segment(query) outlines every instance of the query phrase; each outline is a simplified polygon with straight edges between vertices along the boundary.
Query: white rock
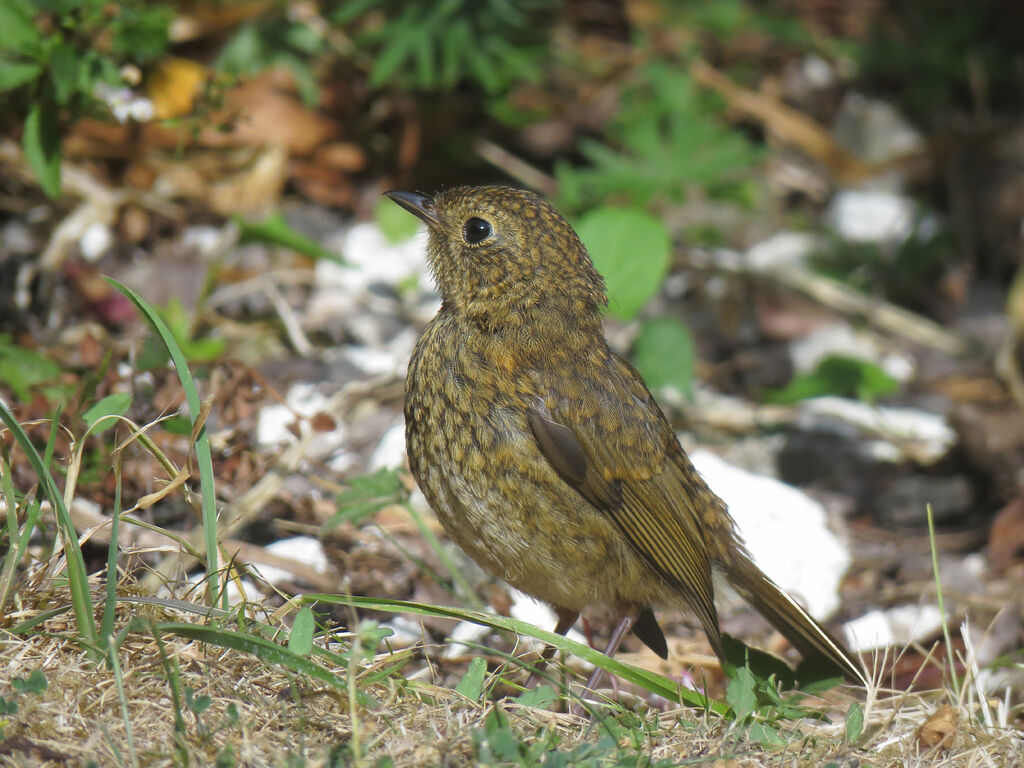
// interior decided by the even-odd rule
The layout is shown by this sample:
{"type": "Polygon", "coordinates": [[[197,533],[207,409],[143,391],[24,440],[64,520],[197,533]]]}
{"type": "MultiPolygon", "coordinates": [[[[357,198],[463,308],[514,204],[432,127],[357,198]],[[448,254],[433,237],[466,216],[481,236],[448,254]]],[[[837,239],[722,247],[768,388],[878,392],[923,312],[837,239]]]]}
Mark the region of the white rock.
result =
{"type": "Polygon", "coordinates": [[[824,508],[801,491],[771,478],[753,474],[729,464],[705,449],[691,453],[691,460],[713,491],[725,501],[741,535],[758,566],[781,587],[798,598],[813,616],[825,618],[836,610],[840,603],[838,591],[840,582],[850,563],[850,555],[837,536],[827,528],[824,508]]]}
{"type": "Polygon", "coordinates": [[[856,92],[850,92],[844,99],[836,115],[834,131],[839,143],[866,161],[873,163],[883,163],[924,149],[924,137],[890,104],[880,100],[868,98],[856,92]]]}
{"type": "Polygon", "coordinates": [[[834,195],[825,217],[843,240],[865,243],[898,243],[907,239],[913,231],[917,209],[916,203],[906,196],[878,190],[844,190],[834,195]]]}
{"type": "Polygon", "coordinates": [[[94,262],[100,259],[109,249],[113,242],[113,236],[110,228],[105,222],[95,221],[87,226],[80,239],[79,245],[83,258],[87,261],[94,262]]]}
{"type": "Polygon", "coordinates": [[[206,225],[197,225],[186,228],[182,234],[181,239],[182,246],[188,250],[193,251],[203,257],[212,256],[221,246],[228,236],[226,228],[217,227],[206,225]]]}
{"type": "Polygon", "coordinates": [[[400,419],[387,430],[368,461],[368,471],[372,472],[381,469],[391,469],[405,466],[405,436],[404,419],[400,419]]]}
{"type": "MultiPolygon", "coordinates": [[[[258,445],[273,446],[293,443],[296,439],[290,428],[297,422],[302,433],[307,435],[311,428],[308,419],[329,406],[329,399],[309,383],[296,383],[286,393],[286,404],[272,404],[261,409],[258,419],[256,433],[258,445]]],[[[312,435],[307,452],[311,457],[324,458],[332,455],[344,443],[345,431],[340,422],[334,430],[326,432],[316,432],[312,435]]]]}
{"type": "Polygon", "coordinates": [[[321,542],[318,538],[306,536],[300,536],[278,540],[267,545],[264,549],[268,552],[277,556],[293,559],[310,567],[321,573],[330,573],[330,565],[321,542]]]}
{"type": "Polygon", "coordinates": [[[933,463],[946,454],[956,443],[956,435],[943,416],[914,408],[877,406],[846,398],[827,396],[802,401],[798,407],[797,423],[806,428],[829,428],[841,434],[879,437],[897,446],[901,455],[925,464],[933,463]]]}
{"type": "Polygon", "coordinates": [[[455,626],[449,636],[450,641],[443,650],[442,657],[447,658],[455,658],[465,653],[467,645],[481,642],[490,630],[486,627],[472,622],[462,621],[455,626]]]}
{"type": "Polygon", "coordinates": [[[821,238],[811,234],[791,231],[780,231],[749,248],[743,256],[749,268],[760,271],[785,268],[800,268],[804,266],[809,256],[824,247],[824,243],[821,238]]]}
{"type": "Polygon", "coordinates": [[[889,646],[901,649],[913,641],[931,635],[941,627],[942,618],[938,608],[933,605],[904,605],[885,610],[873,610],[845,624],[843,629],[849,646],[853,651],[864,651],[889,646]]]}
{"type": "Polygon", "coordinates": [[[326,260],[319,260],[316,265],[316,285],[321,286],[337,286],[360,292],[373,283],[379,282],[395,284],[413,277],[423,277],[427,271],[425,250],[426,232],[425,227],[413,238],[398,244],[390,243],[374,222],[366,222],[353,225],[346,233],[342,246],[342,255],[349,266],[345,266],[326,260]]]}

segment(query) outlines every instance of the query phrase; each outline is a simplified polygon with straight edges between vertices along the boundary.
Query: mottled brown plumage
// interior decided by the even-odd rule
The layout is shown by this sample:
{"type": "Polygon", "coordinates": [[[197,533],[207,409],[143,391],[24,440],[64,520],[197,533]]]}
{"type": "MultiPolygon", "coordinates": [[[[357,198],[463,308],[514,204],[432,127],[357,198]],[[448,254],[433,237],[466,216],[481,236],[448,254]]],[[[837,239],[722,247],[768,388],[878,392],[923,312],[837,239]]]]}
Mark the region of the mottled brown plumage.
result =
{"type": "Polygon", "coordinates": [[[442,298],[442,306],[417,343],[408,371],[405,408],[407,449],[412,472],[450,537],[487,571],[557,608],[560,632],[565,632],[579,613],[620,616],[619,636],[630,628],[664,657],[665,641],[650,609],[680,603],[698,616],[716,653],[723,655],[711,574],[721,571],[749,602],[766,616],[802,653],[823,655],[856,680],[864,676],[846,650],[755,567],[737,536],[726,508],[694,469],[636,370],[609,349],[603,335],[601,309],[606,302],[604,283],[572,228],[549,204],[530,192],[504,187],[457,187],[429,197],[403,191],[387,195],[425,221],[429,231],[428,257],[442,298]]]}

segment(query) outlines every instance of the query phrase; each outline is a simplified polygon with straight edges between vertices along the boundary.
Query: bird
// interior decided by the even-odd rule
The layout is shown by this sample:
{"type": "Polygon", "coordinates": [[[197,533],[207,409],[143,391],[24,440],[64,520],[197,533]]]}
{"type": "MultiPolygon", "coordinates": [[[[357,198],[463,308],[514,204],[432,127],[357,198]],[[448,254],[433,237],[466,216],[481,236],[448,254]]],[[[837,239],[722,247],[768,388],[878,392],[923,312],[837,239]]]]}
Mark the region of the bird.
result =
{"type": "MultiPolygon", "coordinates": [[[[720,575],[803,655],[826,659],[850,680],[867,685],[865,673],[846,647],[757,567],[740,538],[726,506],[693,467],[668,420],[633,366],[609,348],[603,330],[606,285],[575,231],[550,203],[531,191],[505,186],[454,186],[431,195],[395,190],[384,194],[427,224],[427,263],[442,304],[417,341],[407,369],[404,411],[407,455],[411,472],[449,537],[484,570],[554,608],[557,634],[565,634],[581,616],[615,621],[605,652],[611,657],[630,631],[663,659],[669,650],[654,609],[679,606],[697,616],[717,657],[725,658],[715,601],[715,578],[720,575]]],[[[594,691],[601,672],[598,668],[586,687],[594,691]]]]}

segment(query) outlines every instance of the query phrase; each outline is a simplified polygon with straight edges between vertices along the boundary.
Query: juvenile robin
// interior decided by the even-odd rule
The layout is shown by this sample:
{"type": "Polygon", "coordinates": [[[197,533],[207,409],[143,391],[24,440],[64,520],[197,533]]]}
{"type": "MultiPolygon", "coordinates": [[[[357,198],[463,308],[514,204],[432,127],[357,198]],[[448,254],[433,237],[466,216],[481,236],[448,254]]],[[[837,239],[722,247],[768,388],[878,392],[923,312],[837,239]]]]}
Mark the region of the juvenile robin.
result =
{"type": "Polygon", "coordinates": [[[443,304],[417,343],[407,371],[405,409],[407,451],[412,473],[449,536],[486,570],[554,608],[559,619],[555,631],[564,635],[581,613],[619,619],[605,652],[611,656],[630,629],[659,656],[667,657],[667,644],[652,610],[658,606],[682,605],[698,617],[718,657],[724,654],[714,599],[713,574],[720,574],[803,654],[826,658],[851,679],[865,683],[864,673],[845,647],[755,565],[738,536],[725,504],[710,490],[684,453],[671,427],[634,367],[610,350],[603,334],[601,309],[607,302],[604,282],[574,230],[554,208],[532,192],[506,187],[456,187],[431,196],[394,190],[386,195],[425,222],[429,231],[428,258],[443,304]]]}

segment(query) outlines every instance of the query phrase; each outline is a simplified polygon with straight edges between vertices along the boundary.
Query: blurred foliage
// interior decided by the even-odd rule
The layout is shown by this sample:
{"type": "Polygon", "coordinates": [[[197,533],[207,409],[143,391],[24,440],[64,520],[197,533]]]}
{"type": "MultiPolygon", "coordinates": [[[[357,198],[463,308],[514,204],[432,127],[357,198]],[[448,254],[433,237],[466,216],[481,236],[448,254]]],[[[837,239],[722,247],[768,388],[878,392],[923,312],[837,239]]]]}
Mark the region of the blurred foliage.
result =
{"type": "Polygon", "coordinates": [[[33,392],[39,388],[47,395],[54,394],[59,395],[64,391],[58,386],[61,369],[56,362],[36,352],[13,344],[9,335],[0,334],[0,383],[10,388],[18,400],[24,403],[31,401],[33,392]]]}
{"type": "Polygon", "coordinates": [[[947,129],[951,117],[978,109],[1021,113],[1024,103],[1021,98],[1021,75],[1024,64],[1024,5],[1014,0],[995,0],[918,2],[905,0],[887,5],[884,23],[873,25],[868,38],[855,46],[862,77],[888,91],[918,123],[929,128],[947,129]]]}
{"type": "MultiPolygon", "coordinates": [[[[225,339],[217,337],[199,337],[195,335],[194,320],[177,298],[172,298],[165,307],[154,307],[155,311],[165,322],[185,357],[190,363],[201,364],[214,362],[224,354],[226,343],[225,339]]],[[[165,345],[156,335],[152,334],[146,338],[136,364],[138,370],[151,370],[166,365],[170,357],[165,345]]]]}
{"type": "Polygon", "coordinates": [[[882,396],[893,394],[899,390],[900,384],[877,365],[867,361],[844,356],[833,355],[824,358],[813,372],[796,375],[784,388],[766,393],[764,401],[778,404],[791,404],[806,399],[831,395],[856,398],[869,404],[882,396]]]}
{"type": "Polygon", "coordinates": [[[541,63],[548,55],[547,31],[551,25],[543,22],[561,3],[551,0],[349,0],[338,4],[328,15],[332,23],[355,30],[354,40],[361,52],[371,57],[369,85],[374,88],[391,87],[432,91],[452,89],[463,81],[492,94],[507,89],[514,84],[539,77],[541,63]]]}
{"type": "Polygon", "coordinates": [[[121,84],[119,65],[129,62],[143,65],[158,59],[167,48],[169,26],[174,14],[167,5],[133,0],[115,4],[100,0],[4,0],[0,5],[0,28],[3,32],[3,45],[0,54],[0,86],[6,117],[23,118],[22,148],[45,193],[53,199],[60,193],[60,126],[66,121],[102,109],[96,90],[101,83],[115,88],[121,84]]]}
{"type": "Polygon", "coordinates": [[[300,96],[307,105],[316,105],[320,99],[320,90],[312,64],[316,57],[327,52],[330,48],[323,35],[307,24],[289,19],[285,13],[269,13],[244,23],[233,33],[215,60],[214,67],[224,74],[238,76],[254,75],[273,67],[282,67],[290,72],[300,96]]]}
{"type": "Polygon", "coordinates": [[[702,189],[707,196],[747,203],[753,191],[753,171],[763,154],[739,132],[721,121],[722,106],[717,96],[698,89],[689,74],[666,61],[654,61],[636,73],[632,82],[623,90],[620,109],[605,127],[606,140],[581,139],[578,150],[587,163],[580,167],[561,160],[555,166],[561,206],[576,211],[608,199],[644,204],[657,197],[682,202],[694,186],[702,189]]]}
{"type": "Polygon", "coordinates": [[[677,319],[669,316],[656,316],[644,321],[634,342],[632,356],[637,368],[650,388],[655,390],[668,386],[674,387],[687,397],[692,397],[696,355],[694,340],[687,326],[677,319]]]}
{"type": "Polygon", "coordinates": [[[933,314],[941,314],[923,292],[937,281],[954,259],[955,243],[952,234],[945,228],[936,227],[933,221],[919,221],[913,232],[903,242],[889,246],[877,244],[845,241],[837,237],[833,238],[826,250],[812,254],[811,263],[815,270],[870,295],[881,296],[895,303],[933,314]]]}
{"type": "Polygon", "coordinates": [[[411,239],[420,229],[422,222],[416,217],[387,198],[381,197],[375,205],[373,213],[374,221],[390,244],[397,244],[411,239]]]}

